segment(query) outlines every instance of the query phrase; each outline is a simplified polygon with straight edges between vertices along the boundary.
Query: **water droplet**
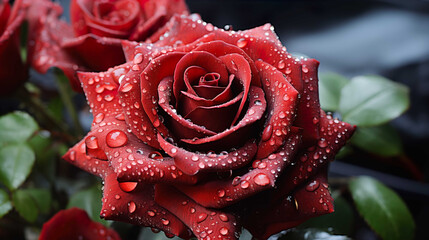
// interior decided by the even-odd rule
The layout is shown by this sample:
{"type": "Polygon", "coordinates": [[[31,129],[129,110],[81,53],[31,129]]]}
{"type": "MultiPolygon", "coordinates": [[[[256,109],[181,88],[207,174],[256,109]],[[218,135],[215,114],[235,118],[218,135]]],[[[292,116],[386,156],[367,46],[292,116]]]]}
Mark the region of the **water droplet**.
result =
{"type": "Polygon", "coordinates": [[[161,220],[163,225],[167,226],[168,224],[169,226],[170,221],[166,219],[162,218],[161,220]]]}
{"type": "Polygon", "coordinates": [[[175,154],[177,152],[177,148],[171,148],[170,152],[173,154],[175,154]]]}
{"type": "Polygon", "coordinates": [[[197,155],[193,155],[191,158],[191,160],[195,162],[199,160],[199,157],[197,155]]]}
{"type": "Polygon", "coordinates": [[[288,74],[289,74],[293,71],[289,68],[286,68],[286,69],[285,73],[288,74]]]}
{"type": "Polygon", "coordinates": [[[206,219],[208,215],[206,213],[202,213],[198,215],[197,219],[197,223],[201,223],[202,222],[206,219]]]}
{"type": "Polygon", "coordinates": [[[105,94],[104,99],[109,102],[113,100],[114,98],[114,96],[110,95],[106,95],[105,94]]]}
{"type": "Polygon", "coordinates": [[[237,42],[237,46],[240,48],[244,48],[247,44],[248,43],[246,39],[242,38],[240,38],[237,42]]]}
{"type": "Polygon", "coordinates": [[[132,201],[128,203],[128,209],[130,213],[131,213],[135,212],[136,208],[136,204],[132,201]]]}
{"type": "Polygon", "coordinates": [[[124,93],[126,93],[132,90],[133,89],[133,85],[129,83],[125,83],[121,88],[120,91],[124,93]]]}
{"type": "Polygon", "coordinates": [[[267,175],[263,173],[260,173],[256,175],[255,176],[253,179],[255,183],[256,184],[261,186],[265,186],[269,184],[270,184],[270,180],[267,175]]]}
{"type": "Polygon", "coordinates": [[[127,143],[128,139],[127,135],[122,131],[120,130],[111,130],[106,136],[106,142],[108,146],[114,148],[123,146],[127,143]]]}
{"type": "Polygon", "coordinates": [[[246,189],[250,186],[249,182],[245,180],[243,180],[240,184],[241,188],[246,189]]]}
{"type": "Polygon", "coordinates": [[[75,161],[76,157],[76,152],[75,151],[71,151],[70,154],[70,159],[71,161],[75,161]]]}
{"type": "Polygon", "coordinates": [[[285,64],[283,60],[281,60],[280,62],[279,60],[278,67],[279,69],[283,69],[285,66],[285,64]]]}
{"type": "Polygon", "coordinates": [[[328,144],[327,143],[325,140],[326,139],[321,138],[323,139],[320,139],[318,143],[319,147],[323,148],[327,147],[328,144]]]}
{"type": "Polygon", "coordinates": [[[214,30],[214,26],[212,24],[208,23],[206,26],[206,30],[209,31],[213,31],[214,30]]]}
{"type": "Polygon", "coordinates": [[[95,116],[94,121],[94,122],[98,124],[99,123],[102,121],[103,121],[105,115],[103,114],[105,113],[99,113],[95,116]]]}
{"type": "Polygon", "coordinates": [[[316,190],[319,186],[319,182],[316,180],[315,180],[311,182],[306,186],[305,190],[306,188],[306,190],[311,192],[316,190]]]}
{"type": "Polygon", "coordinates": [[[120,187],[122,191],[126,192],[130,192],[134,190],[136,187],[137,186],[137,182],[121,182],[119,183],[119,187],[120,187]]]}
{"type": "Polygon", "coordinates": [[[147,214],[152,217],[155,216],[155,212],[154,212],[150,210],[149,211],[148,209],[147,214]]]}
{"type": "Polygon", "coordinates": [[[163,158],[163,156],[161,155],[162,154],[156,151],[152,151],[148,156],[149,158],[157,160],[162,160],[163,158]]]}
{"type": "Polygon", "coordinates": [[[220,234],[225,236],[226,235],[227,235],[229,231],[228,230],[227,228],[223,227],[220,229],[220,234]]]}
{"type": "Polygon", "coordinates": [[[116,194],[115,197],[115,199],[119,200],[121,198],[120,195],[116,194]]]}
{"type": "Polygon", "coordinates": [[[143,54],[139,53],[137,53],[134,58],[133,61],[134,64],[140,64],[143,60],[143,54]]]}
{"type": "Polygon", "coordinates": [[[223,214],[219,214],[219,217],[221,221],[225,222],[229,221],[229,220],[228,216],[222,213],[223,214]]]}
{"type": "Polygon", "coordinates": [[[190,211],[192,214],[196,212],[196,209],[192,207],[191,206],[190,211]]]}
{"type": "Polygon", "coordinates": [[[262,105],[262,102],[260,100],[256,100],[255,99],[254,104],[258,106],[262,105]]]}
{"type": "Polygon", "coordinates": [[[262,141],[266,141],[270,139],[272,134],[273,130],[271,125],[268,125],[264,130],[262,136],[262,141]]]}
{"type": "Polygon", "coordinates": [[[304,73],[308,73],[309,70],[308,69],[305,65],[304,67],[303,65],[302,70],[304,73]]]}
{"type": "Polygon", "coordinates": [[[90,149],[97,149],[99,148],[98,141],[97,137],[95,136],[88,136],[85,140],[86,147],[90,149]]]}
{"type": "Polygon", "coordinates": [[[125,119],[124,114],[123,115],[122,113],[117,115],[116,114],[115,119],[122,121],[126,120],[125,119]]]}
{"type": "Polygon", "coordinates": [[[225,196],[225,190],[223,189],[219,189],[217,192],[218,196],[221,197],[221,198],[225,196]]]}

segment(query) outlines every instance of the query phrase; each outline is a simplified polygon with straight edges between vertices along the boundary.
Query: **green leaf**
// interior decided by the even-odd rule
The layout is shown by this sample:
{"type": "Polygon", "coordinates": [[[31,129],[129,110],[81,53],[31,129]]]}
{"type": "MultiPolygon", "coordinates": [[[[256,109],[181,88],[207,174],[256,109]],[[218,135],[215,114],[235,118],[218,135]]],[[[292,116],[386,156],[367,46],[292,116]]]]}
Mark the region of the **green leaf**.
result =
{"type": "Polygon", "coordinates": [[[18,189],[13,195],[13,203],[16,209],[22,218],[31,223],[35,222],[39,213],[37,203],[30,193],[24,189],[18,189]]]}
{"type": "Polygon", "coordinates": [[[400,155],[403,152],[401,139],[396,130],[389,125],[384,125],[375,127],[359,128],[358,127],[351,140],[351,143],[356,146],[368,152],[387,157],[396,156],[400,155]]]}
{"type": "Polygon", "coordinates": [[[30,173],[35,160],[35,155],[32,149],[28,145],[24,144],[13,144],[0,147],[0,181],[4,183],[9,189],[13,190],[19,187],[23,183],[30,173]]]}
{"type": "Polygon", "coordinates": [[[350,81],[343,76],[335,73],[324,73],[319,75],[319,96],[320,100],[321,108],[327,111],[337,111],[339,105],[341,93],[342,88],[350,81]]]}
{"type": "Polygon", "coordinates": [[[24,191],[30,195],[32,197],[41,213],[48,214],[51,206],[51,204],[52,200],[51,195],[49,190],[45,189],[40,189],[33,188],[29,189],[25,189],[24,191]]]}
{"type": "Polygon", "coordinates": [[[99,222],[105,225],[110,225],[110,222],[104,220],[100,218],[101,206],[101,202],[102,196],[101,187],[98,185],[93,186],[93,187],[77,192],[71,196],[68,204],[67,208],[77,207],[82,209],[86,211],[92,220],[99,222]]]}
{"type": "Polygon", "coordinates": [[[9,199],[7,192],[2,189],[0,189],[0,219],[5,215],[12,209],[12,205],[9,199]]]}
{"type": "Polygon", "coordinates": [[[369,177],[359,177],[350,181],[349,187],[355,204],[358,211],[373,230],[382,238],[388,240],[402,240],[413,239],[415,224],[411,214],[402,199],[393,191],[379,181],[369,177]]]}
{"type": "Polygon", "coordinates": [[[354,216],[353,209],[345,199],[341,197],[336,197],[334,204],[335,208],[335,212],[330,214],[323,215],[309,220],[298,226],[300,229],[311,228],[315,228],[327,230],[332,228],[333,233],[338,234],[351,235],[353,230],[354,222],[354,216]]]}
{"type": "Polygon", "coordinates": [[[403,85],[379,76],[360,76],[354,78],[342,89],[339,108],[339,111],[342,115],[344,121],[353,124],[360,126],[373,126],[385,123],[399,116],[407,110],[410,104],[409,95],[409,89],[403,85]]]}
{"type": "Polygon", "coordinates": [[[27,140],[38,128],[38,126],[34,119],[28,114],[24,112],[17,111],[0,117],[0,145],[5,143],[12,142],[23,142],[27,140]]]}
{"type": "Polygon", "coordinates": [[[332,233],[318,229],[313,228],[310,228],[306,229],[291,229],[286,231],[283,235],[278,238],[280,240],[352,240],[346,236],[338,235],[333,235],[332,233]]]}

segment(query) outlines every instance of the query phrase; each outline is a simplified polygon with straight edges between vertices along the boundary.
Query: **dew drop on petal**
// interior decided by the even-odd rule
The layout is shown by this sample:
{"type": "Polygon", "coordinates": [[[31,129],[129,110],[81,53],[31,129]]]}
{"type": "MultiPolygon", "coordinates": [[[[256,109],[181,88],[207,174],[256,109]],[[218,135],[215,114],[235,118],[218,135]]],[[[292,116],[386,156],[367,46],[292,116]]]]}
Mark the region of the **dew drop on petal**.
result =
{"type": "Polygon", "coordinates": [[[246,47],[247,43],[247,40],[243,38],[241,38],[237,41],[237,45],[239,48],[243,48],[246,47]]]}
{"type": "Polygon", "coordinates": [[[136,187],[137,186],[137,182],[121,182],[120,181],[119,186],[124,192],[129,192],[133,191],[136,187]]]}
{"type": "Polygon", "coordinates": [[[126,93],[132,90],[133,86],[133,85],[129,83],[125,83],[121,88],[120,91],[124,93],[126,93]]]}
{"type": "Polygon", "coordinates": [[[123,146],[127,143],[128,139],[127,135],[122,131],[120,130],[111,130],[106,136],[106,142],[108,146],[114,148],[123,146]]]}
{"type": "Polygon", "coordinates": [[[267,175],[263,173],[258,173],[260,174],[255,175],[254,180],[255,184],[262,186],[266,186],[266,185],[270,184],[270,180],[267,175]]]}
{"type": "Polygon", "coordinates": [[[96,123],[101,123],[99,122],[103,121],[105,115],[103,114],[105,113],[99,113],[95,116],[94,121],[96,123]]]}
{"type": "Polygon", "coordinates": [[[316,180],[315,180],[311,182],[306,186],[305,190],[306,188],[306,190],[311,192],[316,190],[319,186],[320,185],[318,181],[316,180]]]}
{"type": "Polygon", "coordinates": [[[128,203],[128,207],[129,213],[131,213],[135,212],[136,208],[136,204],[132,201],[128,203]]]}
{"type": "Polygon", "coordinates": [[[272,134],[273,130],[271,125],[268,125],[264,130],[262,136],[262,141],[266,141],[270,139],[272,134]]]}
{"type": "Polygon", "coordinates": [[[244,182],[243,180],[240,184],[241,188],[246,189],[248,188],[250,184],[249,183],[249,182],[244,180],[244,182]]]}
{"type": "Polygon", "coordinates": [[[227,235],[229,231],[228,230],[227,228],[223,227],[219,230],[220,232],[220,234],[225,236],[226,235],[227,235]]]}
{"type": "Polygon", "coordinates": [[[197,219],[197,223],[201,223],[202,222],[206,219],[208,215],[206,213],[202,213],[198,215],[197,219]]]}
{"type": "Polygon", "coordinates": [[[97,149],[99,148],[98,141],[97,137],[95,136],[90,136],[85,139],[85,144],[87,148],[92,149],[97,149]]]}
{"type": "Polygon", "coordinates": [[[167,226],[168,224],[169,226],[170,221],[166,219],[162,218],[164,219],[161,219],[163,225],[167,226]]]}
{"type": "Polygon", "coordinates": [[[152,217],[155,216],[155,212],[154,212],[150,210],[149,211],[148,209],[147,214],[152,217]]]}
{"type": "Polygon", "coordinates": [[[219,214],[219,217],[221,221],[226,222],[229,220],[228,216],[224,214],[219,214]]]}

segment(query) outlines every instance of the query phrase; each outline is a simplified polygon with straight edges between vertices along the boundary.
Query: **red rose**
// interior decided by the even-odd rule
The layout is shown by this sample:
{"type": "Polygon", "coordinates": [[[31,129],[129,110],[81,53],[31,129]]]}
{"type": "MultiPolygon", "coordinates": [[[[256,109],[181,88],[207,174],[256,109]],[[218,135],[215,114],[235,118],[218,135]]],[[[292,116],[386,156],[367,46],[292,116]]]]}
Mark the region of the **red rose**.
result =
{"type": "Polygon", "coordinates": [[[88,216],[86,212],[80,209],[76,208],[72,208],[67,210],[61,210],[47,222],[43,226],[39,239],[40,240],[57,240],[74,239],[97,240],[103,240],[107,239],[114,240],[120,240],[119,236],[114,230],[106,228],[106,227],[99,223],[93,222],[88,216]]]}
{"type": "Polygon", "coordinates": [[[286,52],[269,24],[246,31],[225,31],[191,17],[180,16],[174,18],[149,39],[153,44],[123,42],[128,62],[102,73],[80,73],[79,76],[94,116],[92,129],[85,138],[65,155],[66,160],[103,178],[105,182],[102,213],[103,217],[157,228],[171,234],[187,237],[187,227],[200,239],[237,239],[242,225],[257,238],[265,239],[276,232],[293,227],[310,218],[334,211],[326,180],[327,166],[354,131],[354,127],[325,114],[320,108],[318,95],[317,60],[304,58],[298,59],[286,52]]]}
{"type": "Polygon", "coordinates": [[[35,51],[31,53],[32,66],[38,71],[44,73],[51,67],[55,66],[63,70],[75,90],[82,90],[75,71],[104,71],[111,67],[125,62],[121,44],[121,40],[125,39],[142,41],[149,37],[169,20],[173,14],[189,14],[184,0],[71,0],[71,26],[58,18],[62,13],[61,7],[48,0],[35,0],[31,7],[29,16],[30,24],[35,25],[35,31],[29,36],[35,46],[35,51]]]}
{"type": "Polygon", "coordinates": [[[0,40],[0,79],[2,86],[0,90],[1,95],[10,93],[15,90],[18,86],[26,80],[27,76],[27,69],[21,58],[20,51],[20,28],[25,16],[25,10],[26,8],[21,0],[15,1],[13,7],[10,6],[7,0],[0,0],[0,31],[1,35],[0,40]]]}

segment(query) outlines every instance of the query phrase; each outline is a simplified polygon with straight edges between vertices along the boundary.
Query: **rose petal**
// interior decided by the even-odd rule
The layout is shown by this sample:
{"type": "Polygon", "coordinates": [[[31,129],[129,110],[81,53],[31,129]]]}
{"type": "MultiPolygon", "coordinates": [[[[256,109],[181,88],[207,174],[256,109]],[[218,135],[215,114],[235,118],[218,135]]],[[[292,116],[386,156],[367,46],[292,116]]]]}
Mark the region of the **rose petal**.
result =
{"type": "Polygon", "coordinates": [[[267,239],[272,235],[286,229],[292,228],[313,217],[333,212],[333,199],[329,192],[326,176],[327,171],[325,167],[320,173],[309,180],[306,184],[299,188],[290,196],[276,199],[280,200],[275,204],[266,204],[267,195],[260,195],[258,201],[249,202],[249,208],[243,208],[243,217],[245,226],[252,234],[255,238],[262,239],[267,239]],[[266,208],[261,208],[264,204],[266,208]]]}
{"type": "Polygon", "coordinates": [[[258,69],[266,97],[269,101],[267,103],[267,119],[258,148],[257,158],[263,158],[274,152],[283,145],[294,119],[295,115],[299,115],[301,113],[296,114],[296,110],[298,93],[295,89],[286,79],[283,74],[274,67],[261,61],[256,61],[256,65],[258,69]]]}
{"type": "Polygon", "coordinates": [[[6,1],[1,4],[2,5],[0,20],[0,35],[1,33],[0,42],[0,77],[2,86],[0,90],[0,94],[3,95],[10,94],[16,90],[23,82],[27,80],[28,73],[27,66],[24,65],[21,59],[19,43],[20,38],[19,37],[20,32],[19,29],[25,17],[26,7],[21,1],[15,1],[15,2],[11,11],[9,3],[6,1]]]}
{"type": "Polygon", "coordinates": [[[140,69],[144,69],[148,65],[150,57],[150,49],[153,48],[149,45],[141,44],[134,46],[132,61],[130,62],[131,66],[131,71],[129,71],[120,79],[121,85],[118,94],[120,99],[124,117],[129,128],[135,136],[150,146],[155,148],[159,148],[159,144],[156,140],[156,136],[157,132],[146,112],[141,104],[141,100],[140,73],[141,75],[140,69]]]}
{"type": "Polygon", "coordinates": [[[186,239],[190,237],[187,227],[175,216],[168,211],[157,204],[154,200],[154,185],[147,185],[143,183],[138,183],[136,187],[131,192],[126,192],[122,190],[116,178],[116,174],[112,172],[104,178],[104,191],[102,200],[103,204],[101,212],[101,216],[107,220],[112,220],[126,222],[131,224],[157,228],[167,233],[176,235],[186,239]]]}
{"type": "Polygon", "coordinates": [[[298,185],[305,181],[316,174],[318,169],[324,166],[334,159],[335,156],[341,148],[345,145],[347,140],[351,137],[356,127],[332,118],[332,115],[326,115],[322,110],[321,114],[320,127],[320,138],[318,142],[315,146],[309,148],[297,157],[298,160],[296,165],[285,173],[284,177],[279,182],[279,194],[289,193],[298,185]]]}
{"type": "Polygon", "coordinates": [[[158,97],[157,87],[162,79],[166,77],[173,76],[174,70],[177,63],[185,54],[180,52],[174,52],[170,53],[167,53],[151,61],[144,70],[141,74],[140,78],[141,96],[141,102],[143,107],[145,111],[152,123],[155,128],[162,134],[166,136],[169,135],[166,127],[162,124],[158,114],[158,104],[157,104],[159,96],[158,97]],[[147,81],[148,78],[151,81],[147,81]]]}
{"type": "Polygon", "coordinates": [[[74,239],[101,239],[99,240],[106,239],[119,240],[121,239],[117,233],[112,229],[107,228],[101,224],[94,222],[90,219],[85,211],[77,208],[72,208],[67,210],[62,210],[52,217],[48,222],[44,223],[42,230],[39,237],[40,240],[51,240],[74,239]]]}
{"type": "Polygon", "coordinates": [[[220,132],[230,127],[234,120],[234,118],[239,110],[239,105],[244,97],[244,93],[242,92],[231,100],[225,103],[219,105],[209,106],[197,106],[190,112],[185,116],[186,119],[190,119],[193,123],[203,126],[206,128],[215,132],[220,132]]]}
{"type": "Polygon", "coordinates": [[[96,71],[104,71],[111,67],[121,64],[125,62],[125,58],[123,53],[120,39],[111,38],[99,37],[93,34],[88,34],[75,38],[67,38],[62,41],[62,47],[71,55],[73,55],[82,60],[86,66],[96,71]],[[99,56],[104,56],[108,52],[108,57],[99,58],[99,56]]]}
{"type": "MultiPolygon", "coordinates": [[[[236,177],[233,181],[229,180],[224,180],[212,181],[193,186],[177,186],[177,188],[198,203],[207,207],[222,208],[231,205],[262,191],[274,187],[278,177],[287,166],[291,163],[300,143],[300,134],[296,133],[290,135],[286,143],[278,153],[272,154],[267,159],[255,160],[253,164],[254,168],[247,173],[240,177],[236,177]]],[[[188,160],[190,157],[188,153],[188,155],[188,160]]]]}
{"type": "Polygon", "coordinates": [[[121,42],[123,53],[124,51],[124,57],[125,55],[126,62],[132,61],[136,53],[135,52],[136,47],[140,44],[137,42],[125,40],[122,40],[121,42]]]}
{"type": "Polygon", "coordinates": [[[231,214],[220,211],[212,210],[207,209],[193,201],[172,187],[162,184],[155,185],[155,198],[156,202],[174,214],[186,225],[191,229],[196,237],[201,240],[204,239],[238,239],[237,236],[241,233],[241,228],[237,223],[235,217],[231,214]]]}
{"type": "Polygon", "coordinates": [[[86,150],[85,139],[84,139],[68,150],[68,151],[63,157],[63,159],[85,171],[86,171],[103,179],[109,170],[109,163],[106,161],[101,161],[97,159],[91,157],[86,154],[86,150]]]}
{"type": "MultiPolygon", "coordinates": [[[[220,75],[219,84],[221,86],[228,86],[228,73],[226,67],[223,62],[210,53],[206,52],[193,51],[183,56],[177,63],[175,67],[174,74],[173,93],[176,99],[179,99],[180,93],[185,88],[184,75],[187,68],[191,66],[198,66],[204,68],[208,72],[218,73],[220,75]]],[[[176,107],[177,109],[177,102],[176,107]]]]}
{"type": "Polygon", "coordinates": [[[251,126],[256,122],[261,119],[265,111],[266,106],[266,102],[264,96],[263,90],[260,88],[251,86],[249,94],[249,105],[248,109],[246,113],[240,121],[235,126],[213,136],[203,138],[195,139],[181,139],[182,142],[189,144],[189,147],[199,148],[197,149],[204,151],[223,149],[229,149],[235,146],[240,146],[240,143],[244,143],[243,140],[252,138],[252,131],[247,128],[251,126]]]}
{"type": "Polygon", "coordinates": [[[198,125],[186,120],[186,119],[176,113],[176,110],[169,104],[171,101],[171,90],[173,82],[172,78],[167,77],[162,80],[159,85],[158,89],[159,101],[158,100],[159,105],[168,115],[172,117],[170,124],[172,126],[171,131],[174,133],[175,137],[180,138],[189,137],[191,138],[200,136],[210,136],[215,135],[215,132],[198,125]]]}
{"type": "Polygon", "coordinates": [[[247,165],[253,158],[256,153],[257,148],[255,143],[249,142],[239,149],[229,153],[226,152],[221,154],[211,153],[206,154],[189,152],[181,148],[177,147],[163,139],[162,136],[158,135],[158,140],[163,150],[173,158],[176,165],[178,167],[186,174],[190,175],[194,175],[200,172],[227,171],[236,169],[247,165]]]}
{"type": "Polygon", "coordinates": [[[316,143],[319,138],[320,105],[319,101],[318,86],[318,69],[319,63],[317,60],[305,58],[301,60],[302,66],[303,90],[300,94],[301,96],[300,101],[297,108],[298,113],[294,125],[300,127],[304,129],[303,141],[306,146],[310,146],[316,143]]]}
{"type": "Polygon", "coordinates": [[[28,61],[35,70],[41,73],[45,73],[52,67],[56,67],[62,70],[69,80],[74,90],[78,91],[82,91],[80,83],[76,74],[77,71],[87,71],[89,70],[80,59],[77,59],[66,52],[60,47],[64,38],[69,38],[73,37],[73,31],[67,23],[59,19],[62,12],[62,10],[60,6],[48,0],[34,0],[30,6],[27,16],[30,28],[28,39],[30,44],[28,51],[28,61]]]}

